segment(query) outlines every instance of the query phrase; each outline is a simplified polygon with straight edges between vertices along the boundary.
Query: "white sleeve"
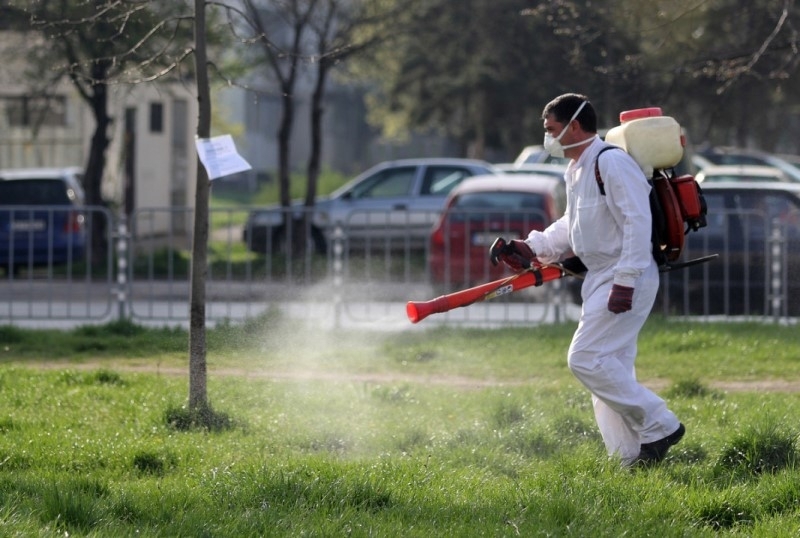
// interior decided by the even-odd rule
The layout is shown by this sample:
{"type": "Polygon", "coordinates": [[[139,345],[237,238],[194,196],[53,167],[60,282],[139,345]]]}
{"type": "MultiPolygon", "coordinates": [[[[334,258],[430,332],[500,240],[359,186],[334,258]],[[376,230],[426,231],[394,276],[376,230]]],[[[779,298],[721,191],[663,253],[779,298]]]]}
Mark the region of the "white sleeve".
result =
{"type": "Polygon", "coordinates": [[[525,241],[532,248],[538,259],[545,263],[554,263],[560,261],[564,253],[570,250],[569,242],[568,219],[566,214],[559,219],[555,221],[543,231],[531,231],[525,241]]]}

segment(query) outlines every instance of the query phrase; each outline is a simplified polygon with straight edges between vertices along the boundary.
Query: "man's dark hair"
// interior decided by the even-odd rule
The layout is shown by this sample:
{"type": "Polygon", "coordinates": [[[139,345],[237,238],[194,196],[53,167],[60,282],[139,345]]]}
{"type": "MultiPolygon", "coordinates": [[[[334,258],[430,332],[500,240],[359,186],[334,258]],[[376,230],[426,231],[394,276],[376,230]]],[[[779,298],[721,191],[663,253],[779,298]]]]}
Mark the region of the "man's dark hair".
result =
{"type": "Polygon", "coordinates": [[[559,96],[554,99],[545,106],[542,115],[542,119],[545,119],[552,114],[557,122],[562,123],[568,122],[584,101],[587,103],[576,118],[584,131],[592,133],[597,133],[597,118],[596,113],[589,99],[585,95],[573,93],[568,93],[559,96]]]}

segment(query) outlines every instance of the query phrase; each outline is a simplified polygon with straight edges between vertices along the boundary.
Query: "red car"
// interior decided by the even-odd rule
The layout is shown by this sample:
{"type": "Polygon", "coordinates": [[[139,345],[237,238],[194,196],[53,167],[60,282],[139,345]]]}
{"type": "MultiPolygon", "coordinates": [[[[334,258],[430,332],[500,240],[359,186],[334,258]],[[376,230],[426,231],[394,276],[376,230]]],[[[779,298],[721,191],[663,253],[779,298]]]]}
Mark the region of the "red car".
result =
{"type": "Polygon", "coordinates": [[[564,180],[550,175],[514,173],[479,176],[466,179],[449,193],[444,209],[430,236],[429,270],[432,283],[448,289],[460,289],[500,278],[511,273],[503,265],[493,266],[489,260],[489,248],[498,235],[508,240],[527,237],[530,230],[542,230],[564,213],[566,196],[564,180]]]}

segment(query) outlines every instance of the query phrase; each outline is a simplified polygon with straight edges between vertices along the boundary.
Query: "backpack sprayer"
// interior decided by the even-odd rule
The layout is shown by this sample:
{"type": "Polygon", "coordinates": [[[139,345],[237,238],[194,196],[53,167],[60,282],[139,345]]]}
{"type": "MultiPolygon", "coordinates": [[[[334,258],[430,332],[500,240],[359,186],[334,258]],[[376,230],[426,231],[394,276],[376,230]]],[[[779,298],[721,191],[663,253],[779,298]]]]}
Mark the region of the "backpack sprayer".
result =
{"type": "MultiPolygon", "coordinates": [[[[683,156],[685,141],[679,124],[671,117],[663,116],[660,108],[654,107],[621,112],[620,125],[608,131],[605,140],[629,153],[644,172],[651,186],[650,202],[653,227],[652,231],[653,255],[662,273],[715,259],[716,254],[676,264],[683,250],[685,235],[706,226],[707,207],[700,188],[692,175],[675,176],[674,169],[683,156]]],[[[422,302],[409,301],[406,308],[409,321],[416,323],[432,314],[439,313],[487,300],[532,286],[539,286],[546,282],[568,276],[578,276],[587,270],[579,258],[573,257],[556,264],[543,264],[535,259],[522,271],[508,277],[422,302]]],[[[490,249],[490,259],[494,264],[508,245],[503,238],[497,238],[490,249]]],[[[595,163],[595,175],[601,194],[605,194],[599,166],[595,163]]]]}

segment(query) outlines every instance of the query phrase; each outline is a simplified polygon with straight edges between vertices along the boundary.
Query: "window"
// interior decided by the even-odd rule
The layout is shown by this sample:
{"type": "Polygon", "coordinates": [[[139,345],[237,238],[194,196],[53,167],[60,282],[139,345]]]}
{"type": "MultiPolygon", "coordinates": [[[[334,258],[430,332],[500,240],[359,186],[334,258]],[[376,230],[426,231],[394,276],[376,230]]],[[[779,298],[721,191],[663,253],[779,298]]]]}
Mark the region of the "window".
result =
{"type": "Polygon", "coordinates": [[[159,102],[151,102],[150,105],[150,133],[162,133],[164,128],[163,123],[164,112],[163,108],[163,104],[159,102]]]}
{"type": "Polygon", "coordinates": [[[473,175],[467,170],[462,168],[449,166],[429,166],[426,172],[421,192],[424,195],[438,195],[442,196],[446,195],[459,183],[466,177],[473,175]]]}
{"type": "Polygon", "coordinates": [[[393,169],[385,170],[379,172],[362,182],[353,189],[351,196],[353,198],[370,198],[404,196],[409,195],[412,191],[416,169],[413,167],[402,167],[393,169]]]}
{"type": "Polygon", "coordinates": [[[451,222],[463,222],[467,220],[474,222],[492,221],[493,220],[502,222],[510,220],[515,221],[536,222],[540,228],[547,219],[546,207],[547,203],[546,198],[543,194],[522,192],[500,191],[496,192],[482,192],[466,193],[460,196],[453,204],[451,216],[451,222]]]}
{"type": "Polygon", "coordinates": [[[9,180],[0,182],[0,204],[7,205],[69,205],[71,201],[66,187],[63,181],[46,179],[31,179],[27,180],[9,180]]]}

